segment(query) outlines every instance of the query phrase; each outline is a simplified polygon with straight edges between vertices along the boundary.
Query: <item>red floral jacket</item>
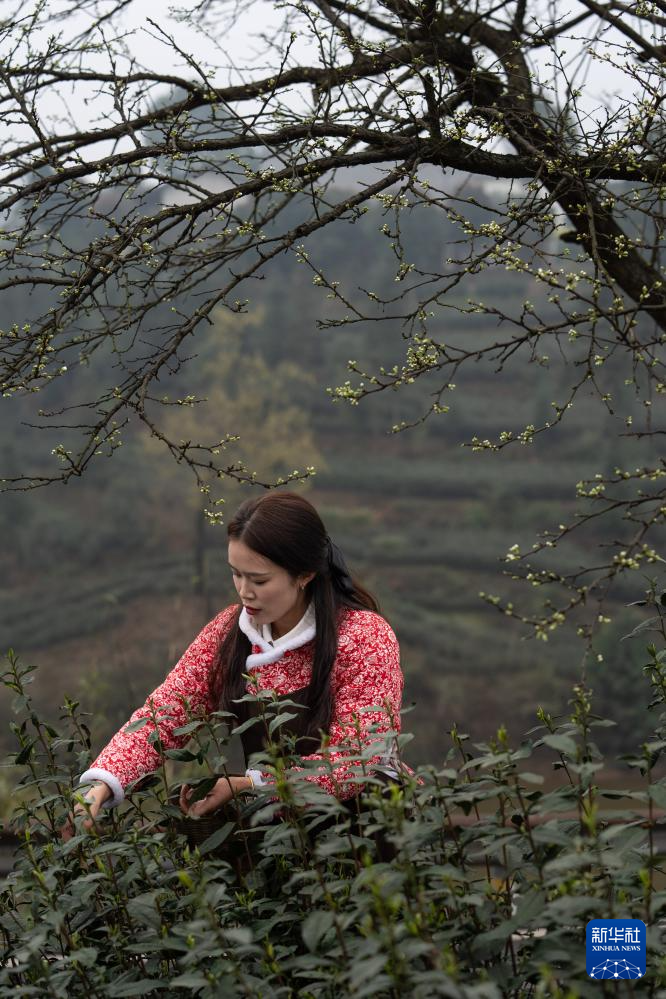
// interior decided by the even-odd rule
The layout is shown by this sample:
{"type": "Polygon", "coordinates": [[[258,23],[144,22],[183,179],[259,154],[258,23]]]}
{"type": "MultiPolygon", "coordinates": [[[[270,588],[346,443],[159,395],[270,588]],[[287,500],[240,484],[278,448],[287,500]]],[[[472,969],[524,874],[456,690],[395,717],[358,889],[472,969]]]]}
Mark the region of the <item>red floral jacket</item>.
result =
{"type": "MultiPolygon", "coordinates": [[[[326,752],[303,757],[307,760],[328,760],[332,766],[320,767],[320,774],[310,774],[305,778],[320,784],[328,793],[348,799],[361,792],[360,784],[348,782],[360,765],[355,718],[358,709],[373,706],[377,709],[358,714],[362,743],[369,746],[373,739],[369,727],[377,722],[377,733],[400,729],[400,708],[404,681],[400,665],[398,640],[386,620],[374,611],[345,609],[340,612],[338,650],[331,676],[334,705],[330,730],[330,746],[326,752]],[[389,705],[389,712],[380,706],[385,702],[389,705]]],[[[104,779],[104,773],[113,776],[114,805],[119,801],[128,785],[159,766],[159,754],[148,738],[155,727],[151,719],[138,729],[131,724],[152,717],[151,704],[158,720],[159,739],[164,749],[181,748],[190,737],[173,733],[194,715],[210,712],[218,706],[210,703],[208,688],[209,673],[220,642],[226,634],[238,608],[233,604],[221,612],[202,630],[163,682],[104,748],[82,780],[104,779]]],[[[314,640],[287,652],[277,661],[254,670],[259,689],[287,694],[309,684],[314,640]]],[[[381,761],[379,755],[366,762],[366,766],[381,761]]],[[[263,774],[264,781],[270,783],[271,775],[263,774]]]]}

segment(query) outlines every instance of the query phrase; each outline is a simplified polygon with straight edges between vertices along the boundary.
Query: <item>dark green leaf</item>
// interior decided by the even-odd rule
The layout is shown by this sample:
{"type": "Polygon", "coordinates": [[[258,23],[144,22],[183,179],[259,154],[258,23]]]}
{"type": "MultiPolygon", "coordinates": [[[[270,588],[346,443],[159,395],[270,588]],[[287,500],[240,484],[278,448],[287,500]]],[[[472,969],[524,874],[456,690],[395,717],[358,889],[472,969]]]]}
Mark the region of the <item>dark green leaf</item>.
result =
{"type": "Polygon", "coordinates": [[[210,985],[210,983],[202,974],[186,973],[170,979],[170,986],[174,988],[201,989],[210,985]]]}
{"type": "Polygon", "coordinates": [[[558,733],[545,735],[542,740],[544,744],[560,753],[572,756],[576,754],[577,748],[575,741],[570,736],[558,733]]]}
{"type": "Polygon", "coordinates": [[[181,762],[190,762],[195,761],[202,762],[198,755],[186,749],[169,749],[164,752],[165,757],[181,762]]]}
{"type": "Polygon", "coordinates": [[[297,713],[289,712],[281,712],[269,721],[269,734],[273,735],[276,730],[283,724],[298,717],[297,713]]]}
{"type": "Polygon", "coordinates": [[[182,735],[188,735],[195,731],[202,726],[202,720],[195,720],[178,727],[173,730],[173,734],[177,736],[182,735]]]}
{"type": "Polygon", "coordinates": [[[162,990],[168,987],[168,983],[160,979],[143,979],[138,981],[122,984],[114,983],[113,988],[114,999],[122,999],[126,997],[142,996],[156,990],[162,990]]]}
{"type": "Polygon", "coordinates": [[[211,776],[195,781],[191,782],[191,786],[190,805],[205,798],[215,786],[219,778],[216,776],[211,776]]]}
{"type": "Polygon", "coordinates": [[[621,637],[621,642],[630,639],[643,632],[654,628],[655,624],[658,624],[661,620],[659,616],[654,616],[647,619],[636,626],[631,632],[621,637]]]}
{"type": "Polygon", "coordinates": [[[24,765],[29,759],[36,740],[33,740],[25,746],[23,748],[20,752],[16,754],[14,761],[16,765],[24,765]]]}
{"type": "Polygon", "coordinates": [[[328,910],[316,910],[308,914],[304,920],[301,929],[302,938],[305,944],[311,952],[315,952],[320,942],[325,935],[333,927],[333,913],[328,910]]]}
{"type": "Polygon", "coordinates": [[[226,823],[209,836],[199,848],[199,852],[204,855],[214,850],[222,844],[229,836],[235,827],[236,823],[230,821],[226,823]]]}
{"type": "Polygon", "coordinates": [[[132,733],[141,729],[148,723],[149,719],[147,718],[140,718],[126,725],[123,731],[126,733],[132,733]]]}
{"type": "Polygon", "coordinates": [[[661,808],[666,808],[666,787],[662,784],[654,784],[649,787],[649,795],[652,801],[654,801],[657,806],[661,808]]]}

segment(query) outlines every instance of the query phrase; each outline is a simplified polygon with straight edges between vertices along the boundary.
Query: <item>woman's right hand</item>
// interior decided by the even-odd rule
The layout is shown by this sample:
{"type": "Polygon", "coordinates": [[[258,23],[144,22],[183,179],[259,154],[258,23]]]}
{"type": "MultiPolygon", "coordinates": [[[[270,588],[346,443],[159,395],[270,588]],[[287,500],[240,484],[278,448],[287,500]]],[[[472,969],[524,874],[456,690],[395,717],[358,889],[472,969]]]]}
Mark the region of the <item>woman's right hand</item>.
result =
{"type": "Polygon", "coordinates": [[[179,802],[181,812],[186,816],[193,817],[201,817],[217,810],[234,798],[239,792],[251,789],[253,785],[252,779],[247,775],[240,776],[226,776],[219,779],[207,795],[197,802],[190,804],[192,789],[185,783],[181,788],[179,802]]]}
{"type": "Polygon", "coordinates": [[[75,805],[73,813],[68,816],[68,820],[61,830],[61,837],[66,842],[75,834],[76,830],[74,819],[85,815],[85,820],[82,824],[84,829],[90,830],[94,825],[97,816],[104,802],[111,796],[112,792],[106,783],[100,782],[90,786],[85,790],[84,797],[87,806],[80,804],[75,805]]]}

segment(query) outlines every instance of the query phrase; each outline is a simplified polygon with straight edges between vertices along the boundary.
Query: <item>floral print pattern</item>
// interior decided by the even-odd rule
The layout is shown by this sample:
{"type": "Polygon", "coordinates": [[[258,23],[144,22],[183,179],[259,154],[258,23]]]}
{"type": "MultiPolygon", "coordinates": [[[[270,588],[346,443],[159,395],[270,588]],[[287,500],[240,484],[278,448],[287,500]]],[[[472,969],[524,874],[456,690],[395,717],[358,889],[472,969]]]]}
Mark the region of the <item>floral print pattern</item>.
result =
{"type": "MultiPolygon", "coordinates": [[[[352,797],[360,792],[360,784],[349,781],[360,772],[359,749],[378,741],[378,755],[365,762],[366,767],[381,761],[378,736],[390,729],[400,731],[400,710],[404,680],[400,665],[398,641],[384,617],[370,611],[344,608],[340,613],[338,651],[331,677],[334,706],[330,730],[330,744],[323,752],[304,756],[304,760],[323,761],[317,773],[309,773],[305,779],[318,783],[324,790],[342,799],[352,797]],[[374,722],[377,726],[375,736],[369,731],[374,722]]],[[[218,706],[210,703],[208,678],[217,650],[233,621],[238,608],[232,604],[206,625],[162,683],[99,754],[89,773],[107,771],[123,789],[160,766],[160,756],[154,741],[157,737],[163,750],[181,748],[189,738],[174,732],[194,715],[206,715],[218,706]],[[158,735],[150,738],[156,727],[157,720],[158,735]]],[[[310,679],[314,640],[296,649],[286,651],[279,660],[254,670],[258,689],[284,695],[308,685],[310,679]]],[[[271,774],[263,774],[264,781],[271,783],[271,774]]]]}

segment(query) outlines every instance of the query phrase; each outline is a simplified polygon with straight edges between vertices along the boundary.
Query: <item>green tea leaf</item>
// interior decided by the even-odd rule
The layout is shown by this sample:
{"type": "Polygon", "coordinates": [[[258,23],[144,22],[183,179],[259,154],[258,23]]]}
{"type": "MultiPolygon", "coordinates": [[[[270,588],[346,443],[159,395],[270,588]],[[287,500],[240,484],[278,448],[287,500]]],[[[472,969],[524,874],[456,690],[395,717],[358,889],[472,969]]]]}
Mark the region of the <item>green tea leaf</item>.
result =
{"type": "Polygon", "coordinates": [[[168,983],[161,979],[143,979],[138,981],[124,984],[114,983],[113,988],[113,995],[119,999],[126,997],[142,996],[156,990],[162,990],[168,987],[168,983]]]}
{"type": "Polygon", "coordinates": [[[311,952],[315,952],[320,942],[325,935],[333,927],[333,912],[326,910],[316,910],[308,914],[302,924],[301,929],[302,940],[311,952]]]}
{"type": "Polygon", "coordinates": [[[577,749],[575,741],[569,736],[555,733],[557,734],[548,734],[543,737],[542,742],[546,745],[560,753],[571,756],[575,756],[577,749]]]}
{"type": "Polygon", "coordinates": [[[203,856],[217,848],[226,840],[233,830],[236,824],[233,822],[227,822],[206,839],[203,844],[199,847],[199,851],[203,856]]]}

